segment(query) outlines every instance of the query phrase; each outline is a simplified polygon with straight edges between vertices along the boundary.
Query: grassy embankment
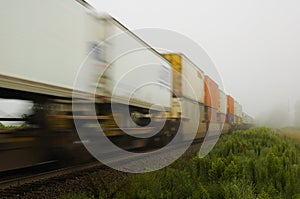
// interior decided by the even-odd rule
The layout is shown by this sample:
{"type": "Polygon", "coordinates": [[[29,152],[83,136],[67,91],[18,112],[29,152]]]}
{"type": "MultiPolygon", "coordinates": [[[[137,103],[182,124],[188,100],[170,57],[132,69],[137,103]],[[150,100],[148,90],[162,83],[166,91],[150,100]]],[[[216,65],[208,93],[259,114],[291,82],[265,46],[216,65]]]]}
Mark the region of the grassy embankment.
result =
{"type": "Polygon", "coordinates": [[[89,198],[88,195],[92,198],[195,198],[227,198],[248,199],[257,198],[261,199],[270,198],[300,198],[300,144],[290,140],[287,135],[267,128],[255,128],[245,131],[236,131],[231,135],[222,137],[209,155],[201,159],[196,156],[191,159],[182,158],[167,168],[154,172],[144,174],[134,175],[121,182],[114,185],[107,185],[103,184],[95,189],[93,193],[73,194],[66,195],[64,198],[89,198]]]}

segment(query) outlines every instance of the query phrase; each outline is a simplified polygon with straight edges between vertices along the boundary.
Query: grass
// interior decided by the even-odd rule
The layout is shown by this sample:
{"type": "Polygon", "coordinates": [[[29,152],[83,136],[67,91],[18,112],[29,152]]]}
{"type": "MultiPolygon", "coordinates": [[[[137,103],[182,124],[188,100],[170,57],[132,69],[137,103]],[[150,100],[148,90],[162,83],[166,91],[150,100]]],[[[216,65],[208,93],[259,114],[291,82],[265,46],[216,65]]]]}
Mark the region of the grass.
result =
{"type": "MultiPolygon", "coordinates": [[[[206,198],[238,199],[291,198],[300,198],[300,145],[287,139],[282,139],[282,134],[270,129],[262,127],[243,131],[239,130],[230,135],[222,137],[212,151],[205,157],[201,159],[196,155],[191,158],[181,158],[171,165],[161,170],[149,173],[134,175],[131,176],[113,186],[106,185],[105,188],[99,188],[98,183],[93,183],[94,194],[87,192],[85,196],[92,198],[121,198],[125,199],[138,198],[148,199],[157,198],[165,199],[172,198],[206,198]]],[[[64,197],[64,199],[71,198],[77,194],[64,197]]]]}
{"type": "Polygon", "coordinates": [[[282,137],[287,138],[294,141],[298,143],[300,143],[300,127],[285,127],[287,128],[283,128],[279,130],[278,131],[279,135],[284,136],[282,137]]]}

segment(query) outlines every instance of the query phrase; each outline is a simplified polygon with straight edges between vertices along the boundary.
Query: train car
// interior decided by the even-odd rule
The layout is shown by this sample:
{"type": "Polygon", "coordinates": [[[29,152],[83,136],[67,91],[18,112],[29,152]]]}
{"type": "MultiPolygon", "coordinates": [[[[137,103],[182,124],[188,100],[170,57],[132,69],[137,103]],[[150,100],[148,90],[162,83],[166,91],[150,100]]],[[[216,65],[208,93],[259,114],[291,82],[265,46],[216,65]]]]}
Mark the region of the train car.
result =
{"type": "MultiPolygon", "coordinates": [[[[0,40],[2,44],[0,48],[1,55],[0,64],[1,73],[0,78],[0,98],[26,100],[32,103],[32,113],[23,118],[15,118],[24,120],[26,128],[2,131],[0,135],[1,147],[0,159],[4,160],[0,165],[0,171],[58,161],[62,160],[66,162],[76,157],[88,157],[81,144],[77,135],[74,131],[74,127],[71,115],[71,101],[74,81],[83,61],[95,43],[101,42],[106,37],[105,26],[106,20],[100,18],[82,1],[65,0],[61,1],[56,0],[44,2],[31,0],[24,2],[15,1],[3,2],[1,8],[1,16],[0,23],[3,29],[0,34],[0,40]]],[[[103,59],[94,59],[95,66],[100,66],[105,63],[103,59]]],[[[92,73],[98,68],[91,68],[87,74],[91,79],[95,78],[92,73]]],[[[81,93],[87,92],[84,87],[80,89],[81,93]]],[[[8,120],[12,118],[1,118],[1,120],[8,120]]]]}
{"type": "Polygon", "coordinates": [[[234,100],[235,102],[234,98],[229,95],[227,95],[227,110],[226,121],[231,124],[235,123],[234,122],[234,100]]]}
{"type": "MultiPolygon", "coordinates": [[[[12,1],[4,2],[1,11],[1,17],[0,22],[4,30],[0,32],[2,46],[0,47],[1,57],[0,63],[1,71],[1,87],[4,88],[60,97],[72,98],[73,83],[80,68],[88,53],[92,43],[97,43],[101,41],[105,38],[105,20],[98,19],[93,13],[80,3],[72,0],[40,2],[36,0],[30,0],[26,2],[12,1]],[[21,19],[16,16],[22,16],[21,19]]],[[[103,64],[103,60],[99,60],[99,65],[103,64]]]]}
{"type": "Polygon", "coordinates": [[[222,124],[219,112],[219,87],[217,83],[212,79],[209,76],[205,75],[204,83],[205,97],[204,104],[207,117],[206,117],[208,128],[208,130],[212,133],[217,133],[221,132],[223,127],[222,124]]]}
{"type": "Polygon", "coordinates": [[[254,118],[247,114],[248,113],[243,112],[242,115],[242,120],[243,128],[246,129],[251,127],[254,126],[255,123],[254,118]]]}
{"type": "MultiPolygon", "coordinates": [[[[159,115],[160,109],[152,106],[157,104],[165,110],[171,110],[172,95],[168,87],[173,83],[170,71],[170,63],[157,52],[113,18],[107,16],[101,17],[95,12],[83,1],[65,0],[61,1],[55,0],[41,3],[35,0],[30,0],[26,2],[10,1],[2,4],[0,21],[5,30],[0,33],[0,40],[2,44],[0,48],[1,55],[0,64],[1,71],[0,80],[0,86],[1,98],[28,100],[33,104],[33,114],[24,119],[30,128],[20,131],[8,131],[1,133],[0,140],[6,144],[1,144],[1,150],[5,148],[5,153],[0,153],[1,159],[9,155],[10,157],[23,156],[31,159],[30,153],[35,157],[32,161],[18,161],[0,165],[0,171],[14,168],[23,167],[50,161],[58,154],[76,155],[83,157],[87,157],[76,152],[82,150],[82,144],[74,128],[72,110],[72,96],[82,100],[83,107],[80,111],[84,112],[84,103],[89,103],[87,94],[91,94],[96,83],[95,102],[96,111],[99,116],[101,125],[107,136],[113,137],[132,148],[141,144],[129,139],[119,139],[123,135],[112,118],[120,118],[121,127],[129,128],[135,125],[146,125],[149,121],[149,108],[155,109],[154,114],[159,115]],[[136,73],[130,75],[127,79],[132,80],[124,87],[114,83],[133,67],[148,63],[148,70],[144,68],[136,73]],[[9,151],[14,145],[23,143],[6,142],[7,137],[27,137],[32,134],[30,143],[27,139],[17,139],[23,140],[25,145],[30,147],[23,147],[21,151],[9,151]],[[155,85],[141,87],[128,102],[127,100],[130,94],[127,89],[145,80],[150,81],[155,85]],[[115,60],[111,60],[120,54],[124,47],[134,49],[140,50],[115,60]],[[74,87],[80,70],[85,77],[86,81],[80,82],[79,86],[74,87]],[[113,116],[110,106],[112,103],[116,104],[118,112],[113,116]],[[129,105],[129,118],[122,115],[129,105]],[[115,39],[106,40],[116,34],[120,36],[115,39]],[[40,156],[27,151],[42,152],[40,156]],[[117,87],[116,95],[112,98],[113,90],[117,87]],[[99,76],[103,71],[104,75],[99,80],[99,76]],[[51,154],[46,155],[42,153],[51,151],[51,154]],[[21,20],[15,16],[22,16],[21,20]],[[149,63],[153,65],[150,70],[149,63]],[[35,139],[37,144],[33,143],[35,139]]],[[[136,133],[145,133],[149,132],[145,129],[136,133]]],[[[66,160],[67,155],[60,159],[66,160]]]]}
{"type": "Polygon", "coordinates": [[[198,130],[196,138],[204,138],[207,128],[205,111],[204,104],[204,74],[202,70],[183,54],[171,53],[173,54],[163,54],[164,57],[171,63],[172,67],[172,71],[173,83],[172,87],[173,95],[173,102],[172,106],[171,117],[176,118],[180,117],[187,118],[183,122],[184,129],[186,129],[184,133],[184,140],[195,139],[187,132],[192,131],[188,129],[195,129],[195,123],[192,118],[199,118],[199,121],[196,121],[198,124],[198,130]],[[182,112],[183,106],[185,110],[182,112]]]}
{"type": "Polygon", "coordinates": [[[112,19],[107,19],[108,22],[106,34],[112,35],[106,42],[109,43],[105,45],[106,61],[109,66],[103,75],[108,78],[103,87],[109,95],[107,96],[114,99],[114,101],[127,104],[130,97],[130,105],[150,109],[154,104],[159,105],[165,108],[165,110],[170,110],[171,106],[172,98],[171,92],[172,80],[171,64],[155,50],[117,21],[112,19]]]}
{"type": "MultiPolygon", "coordinates": [[[[1,45],[0,50],[1,55],[0,64],[0,98],[26,100],[30,101],[32,113],[16,120],[23,120],[28,128],[9,131],[0,131],[0,159],[6,159],[5,163],[0,163],[0,171],[18,168],[56,161],[68,162],[74,160],[79,161],[87,161],[91,158],[83,148],[83,144],[76,132],[74,120],[79,120],[87,126],[93,126],[89,121],[96,118],[107,137],[117,145],[129,151],[146,146],[163,146],[173,138],[182,124],[184,129],[182,141],[204,138],[208,131],[215,133],[226,132],[229,124],[242,122],[242,107],[218,88],[217,84],[196,65],[183,54],[179,53],[163,54],[159,53],[112,17],[98,15],[85,1],[65,0],[55,0],[42,2],[37,0],[18,1],[13,0],[2,2],[0,23],[3,27],[0,36],[1,45]],[[139,139],[122,132],[121,128],[126,129],[135,135],[148,134],[154,129],[151,122],[158,123],[166,119],[164,126],[151,139],[139,139]],[[85,115],[89,112],[87,104],[95,103],[94,110],[97,116],[85,115]],[[78,109],[72,109],[72,103],[76,105],[78,109]],[[223,127],[223,122],[227,113],[226,122],[223,127]],[[196,137],[192,133],[196,129],[196,137]],[[17,160],[13,157],[22,157],[17,160]]],[[[249,118],[245,118],[243,122],[248,122],[249,118]]],[[[11,118],[0,118],[6,121],[11,118]]]]}
{"type": "Polygon", "coordinates": [[[225,93],[221,90],[219,90],[219,103],[218,114],[218,118],[221,123],[223,123],[222,132],[223,133],[228,133],[230,129],[230,124],[226,121],[227,105],[227,97],[225,93]]]}
{"type": "Polygon", "coordinates": [[[241,104],[235,100],[234,103],[234,118],[235,116],[234,121],[234,123],[237,124],[242,124],[242,113],[243,113],[241,104]]]}

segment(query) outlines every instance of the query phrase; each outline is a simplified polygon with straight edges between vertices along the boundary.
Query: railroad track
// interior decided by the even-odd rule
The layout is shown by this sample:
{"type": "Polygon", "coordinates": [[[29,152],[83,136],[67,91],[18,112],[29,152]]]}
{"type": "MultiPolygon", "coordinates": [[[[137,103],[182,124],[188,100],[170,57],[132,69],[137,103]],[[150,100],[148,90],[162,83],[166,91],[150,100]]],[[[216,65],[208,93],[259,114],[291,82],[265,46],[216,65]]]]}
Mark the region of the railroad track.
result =
{"type": "MultiPolygon", "coordinates": [[[[66,182],[67,180],[81,177],[82,176],[87,175],[93,172],[99,171],[112,170],[98,161],[94,162],[61,168],[26,176],[19,176],[15,178],[9,179],[1,180],[0,185],[0,198],[21,198],[27,193],[37,191],[42,187],[52,186],[54,184],[66,182]]],[[[117,158],[110,163],[128,165],[128,171],[130,171],[130,167],[135,161],[145,157],[140,154],[136,152],[136,156],[130,159],[126,158],[117,158]]],[[[187,154],[195,153],[199,148],[203,140],[198,140],[191,145],[190,148],[186,153],[187,154]]],[[[163,156],[170,155],[168,154],[161,154],[161,155],[163,160],[163,156]]],[[[176,147],[173,147],[178,149],[181,145],[181,144],[176,147]]]]}
{"type": "Polygon", "coordinates": [[[97,162],[94,162],[85,164],[67,167],[39,173],[32,175],[24,176],[6,180],[0,182],[0,198],[10,198],[21,197],[24,193],[36,190],[43,186],[47,186],[47,185],[55,183],[62,182],[69,178],[73,177],[75,174],[82,175],[86,172],[91,172],[95,170],[100,168],[104,169],[104,165],[97,162]]]}

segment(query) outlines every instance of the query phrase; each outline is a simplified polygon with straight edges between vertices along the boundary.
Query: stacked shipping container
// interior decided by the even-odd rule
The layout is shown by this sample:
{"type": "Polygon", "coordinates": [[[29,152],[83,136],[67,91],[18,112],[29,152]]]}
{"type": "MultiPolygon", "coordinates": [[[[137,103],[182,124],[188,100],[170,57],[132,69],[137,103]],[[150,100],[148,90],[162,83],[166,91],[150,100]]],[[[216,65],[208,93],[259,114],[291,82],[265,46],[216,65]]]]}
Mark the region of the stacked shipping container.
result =
{"type": "Polygon", "coordinates": [[[209,107],[216,109],[218,109],[219,105],[218,99],[219,97],[219,91],[217,83],[214,82],[210,77],[205,75],[204,82],[204,92],[205,90],[204,104],[209,107]]]}
{"type": "Polygon", "coordinates": [[[243,113],[242,122],[244,124],[253,124],[254,122],[253,118],[247,114],[245,113],[243,113]]]}
{"type": "MultiPolygon", "coordinates": [[[[204,102],[204,73],[192,62],[188,58],[182,54],[163,54],[163,57],[171,63],[172,69],[173,84],[172,88],[173,90],[173,95],[172,116],[175,117],[180,116],[186,119],[183,123],[184,129],[193,129],[196,123],[199,121],[197,138],[204,137],[206,130],[206,126],[204,122],[205,120],[205,112],[203,104],[204,102]],[[200,117],[198,121],[194,121],[194,118],[198,118],[196,117],[200,117]],[[182,106],[184,106],[185,110],[182,110],[182,106]]],[[[190,139],[187,132],[184,139],[190,139]]]]}
{"type": "Polygon", "coordinates": [[[234,99],[229,95],[227,95],[227,110],[226,121],[230,123],[234,123],[234,99]]]}
{"type": "Polygon", "coordinates": [[[174,91],[173,97],[183,97],[200,103],[204,103],[204,73],[194,64],[186,57],[182,54],[164,54],[163,56],[171,63],[173,70],[173,93],[174,91]]]}
{"type": "Polygon", "coordinates": [[[204,99],[204,103],[206,107],[207,113],[207,120],[213,122],[218,122],[217,112],[219,107],[219,89],[217,83],[214,82],[209,76],[205,76],[204,79],[204,94],[205,92],[204,99]]]}
{"type": "Polygon", "coordinates": [[[200,107],[200,126],[204,122],[211,122],[217,124],[225,121],[229,123],[241,123],[242,119],[242,112],[241,105],[234,100],[231,96],[227,95],[221,90],[219,90],[218,84],[212,79],[208,76],[204,75],[203,71],[199,70],[199,68],[186,57],[182,54],[177,54],[173,53],[171,54],[163,54],[166,60],[170,62],[173,70],[172,74],[173,84],[173,109],[172,114],[173,116],[177,115],[178,116],[182,114],[181,106],[185,100],[193,101],[199,103],[200,107]],[[189,78],[192,76],[194,78],[189,78]]]}
{"type": "Polygon", "coordinates": [[[227,104],[227,98],[225,93],[221,90],[219,90],[219,101],[218,116],[218,120],[221,122],[225,122],[226,120],[227,104]]]}
{"type": "Polygon", "coordinates": [[[235,123],[239,124],[242,123],[242,106],[236,101],[234,101],[234,111],[235,123]]]}

